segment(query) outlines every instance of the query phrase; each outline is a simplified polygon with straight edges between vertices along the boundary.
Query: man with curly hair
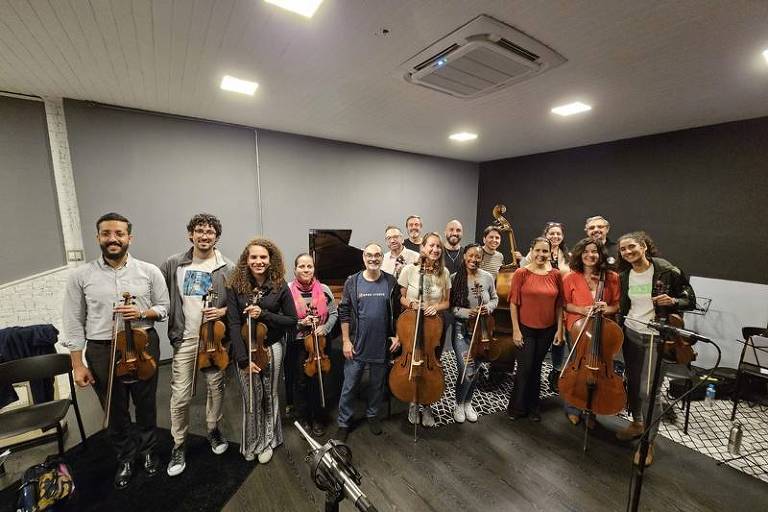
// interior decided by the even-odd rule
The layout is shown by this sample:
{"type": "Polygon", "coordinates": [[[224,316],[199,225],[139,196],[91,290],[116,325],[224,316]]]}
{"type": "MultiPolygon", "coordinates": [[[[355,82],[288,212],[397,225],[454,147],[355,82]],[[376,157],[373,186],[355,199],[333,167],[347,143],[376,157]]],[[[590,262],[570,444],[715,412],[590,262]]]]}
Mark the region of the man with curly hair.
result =
{"type": "MultiPolygon", "coordinates": [[[[205,213],[193,215],[186,228],[191,247],[187,250],[169,257],[161,267],[171,298],[169,317],[168,334],[173,350],[170,408],[171,432],[175,441],[167,471],[169,477],[181,474],[186,469],[185,442],[189,427],[189,407],[192,395],[193,373],[197,371],[197,358],[199,343],[199,334],[202,323],[218,320],[225,316],[227,299],[226,278],[234,268],[234,264],[220,253],[216,246],[223,230],[218,217],[205,213]],[[210,307],[204,307],[203,299],[206,295],[214,299],[210,307]]],[[[218,427],[221,420],[224,389],[224,371],[215,366],[200,371],[207,388],[206,417],[209,443],[214,454],[221,455],[227,450],[228,444],[218,427]]]]}

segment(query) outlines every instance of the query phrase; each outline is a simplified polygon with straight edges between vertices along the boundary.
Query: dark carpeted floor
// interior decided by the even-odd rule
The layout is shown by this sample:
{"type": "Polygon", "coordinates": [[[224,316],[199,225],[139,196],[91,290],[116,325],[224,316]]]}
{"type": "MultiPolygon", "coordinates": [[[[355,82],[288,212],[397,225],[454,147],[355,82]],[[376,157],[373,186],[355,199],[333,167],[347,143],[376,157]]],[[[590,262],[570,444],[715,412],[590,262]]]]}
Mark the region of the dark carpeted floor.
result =
{"type": "MultiPolygon", "coordinates": [[[[219,456],[212,453],[207,438],[190,434],[187,443],[187,469],[181,475],[171,478],[164,472],[173,445],[169,430],[158,429],[161,472],[150,480],[140,468],[127,489],[118,491],[112,485],[116,464],[113,457],[103,455],[112,451],[106,433],[102,431],[89,438],[87,450],[81,445],[65,452],[65,460],[71,466],[75,479],[77,499],[63,510],[82,512],[92,511],[133,512],[167,511],[171,510],[198,511],[220,510],[241,485],[256,464],[246,462],[239,452],[239,445],[231,442],[228,451],[219,456]]],[[[0,511],[15,510],[18,483],[0,491],[0,511]]]]}

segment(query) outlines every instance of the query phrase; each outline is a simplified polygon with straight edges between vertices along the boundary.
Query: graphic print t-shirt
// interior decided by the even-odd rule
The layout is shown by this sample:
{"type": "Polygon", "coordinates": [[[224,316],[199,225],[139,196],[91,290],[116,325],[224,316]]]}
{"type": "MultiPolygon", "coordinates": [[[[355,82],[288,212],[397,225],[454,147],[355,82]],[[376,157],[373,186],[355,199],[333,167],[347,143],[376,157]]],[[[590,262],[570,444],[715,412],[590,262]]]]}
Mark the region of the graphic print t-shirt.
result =
{"type": "Polygon", "coordinates": [[[196,259],[188,266],[179,267],[177,279],[182,300],[185,322],[183,339],[198,338],[202,317],[202,298],[212,288],[212,272],[216,267],[216,259],[215,255],[205,260],[196,259]]]}
{"type": "Polygon", "coordinates": [[[355,359],[366,362],[382,363],[386,361],[386,354],[388,342],[387,338],[389,289],[385,275],[383,273],[376,282],[369,282],[361,274],[357,278],[358,323],[355,344],[355,359]]]}
{"type": "Polygon", "coordinates": [[[654,332],[643,324],[653,320],[655,315],[654,305],[652,301],[652,284],[654,268],[652,264],[646,271],[638,273],[633,270],[629,271],[628,294],[631,301],[631,305],[625,321],[626,326],[639,333],[650,334],[654,332]]]}

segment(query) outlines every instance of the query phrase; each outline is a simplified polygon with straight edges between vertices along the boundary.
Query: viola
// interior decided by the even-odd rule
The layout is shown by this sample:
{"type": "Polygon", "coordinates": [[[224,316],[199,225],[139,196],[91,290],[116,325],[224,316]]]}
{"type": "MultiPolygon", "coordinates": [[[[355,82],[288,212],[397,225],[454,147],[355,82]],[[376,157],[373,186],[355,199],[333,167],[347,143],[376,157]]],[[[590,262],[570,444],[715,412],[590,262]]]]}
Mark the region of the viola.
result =
{"type": "MultiPolygon", "coordinates": [[[[111,407],[112,393],[115,376],[128,383],[140,380],[149,380],[155,375],[157,368],[156,360],[147,350],[150,340],[148,332],[144,329],[132,327],[130,320],[116,316],[113,319],[113,338],[105,413],[103,423],[104,429],[108,426],[111,407]],[[119,319],[122,319],[123,329],[118,330],[119,319]]],[[[123,292],[123,305],[129,306],[133,305],[135,298],[128,292],[123,292]]]]}
{"type": "Polygon", "coordinates": [[[442,340],[442,320],[440,316],[425,316],[423,310],[424,269],[423,264],[420,271],[418,305],[418,310],[407,309],[397,319],[397,334],[402,346],[401,354],[396,358],[389,375],[389,384],[392,394],[402,401],[425,405],[438,401],[443,394],[444,382],[442,366],[436,354],[442,340]]]}
{"type": "Polygon", "coordinates": [[[325,407],[325,398],[323,380],[322,374],[331,372],[331,363],[330,358],[325,354],[326,342],[326,336],[316,334],[317,326],[317,311],[315,307],[310,307],[310,313],[312,320],[312,332],[304,338],[304,344],[307,355],[303,365],[305,375],[311,378],[317,376],[321,397],[321,401],[322,407],[325,407]]]}
{"type": "MultiPolygon", "coordinates": [[[[229,365],[229,357],[226,349],[223,345],[223,340],[226,333],[226,328],[224,323],[220,320],[202,321],[199,332],[199,340],[197,358],[197,365],[192,368],[192,396],[196,395],[196,379],[197,369],[203,370],[204,368],[216,367],[223,371],[229,365]]],[[[202,305],[203,309],[211,308],[216,301],[217,297],[216,292],[210,291],[202,297],[202,305]]]]}
{"type": "MultiPolygon", "coordinates": [[[[129,380],[150,380],[156,372],[157,367],[155,359],[147,350],[150,340],[146,329],[132,328],[130,320],[123,319],[124,329],[117,332],[115,347],[120,356],[116,364],[115,372],[117,376],[129,380]]],[[[127,306],[133,305],[135,297],[126,291],[123,295],[123,304],[127,306]]]]}
{"type": "MultiPolygon", "coordinates": [[[[623,380],[614,371],[613,358],[621,347],[624,338],[622,329],[617,323],[603,315],[597,308],[591,307],[588,316],[575,322],[569,332],[574,342],[574,348],[559,379],[559,392],[564,400],[590,414],[613,415],[624,409],[627,399],[623,380]]],[[[605,284],[605,272],[602,271],[595,298],[596,303],[602,301],[605,284]]]]}
{"type": "MultiPolygon", "coordinates": [[[[470,359],[477,361],[492,361],[498,358],[500,354],[500,348],[493,334],[495,325],[493,317],[485,309],[483,313],[477,315],[474,319],[470,344],[464,363],[464,371],[462,375],[462,383],[464,380],[468,363],[470,359]]],[[[475,282],[472,288],[472,292],[481,308],[485,307],[482,301],[483,286],[479,282],[475,282]]]]}
{"type": "MultiPolygon", "coordinates": [[[[247,340],[249,359],[249,367],[248,371],[250,374],[250,369],[251,363],[255,364],[259,369],[264,370],[271,360],[271,355],[265,344],[268,328],[263,322],[258,322],[248,315],[246,323],[241,330],[241,334],[244,340],[247,340]]],[[[267,290],[263,288],[255,287],[247,304],[251,305],[258,306],[262,297],[266,294],[267,290]]],[[[249,413],[253,413],[253,379],[251,375],[249,379],[249,413]]]]}
{"type": "MultiPolygon", "coordinates": [[[[667,361],[678,364],[687,365],[696,359],[696,354],[688,341],[682,337],[669,334],[671,335],[665,335],[665,341],[662,347],[662,357],[667,361]]],[[[667,324],[673,327],[684,328],[684,321],[682,315],[674,312],[670,307],[660,306],[655,306],[655,314],[656,320],[667,324]]],[[[653,297],[664,294],[669,294],[669,287],[660,280],[654,283],[653,292],[653,297]]]]}

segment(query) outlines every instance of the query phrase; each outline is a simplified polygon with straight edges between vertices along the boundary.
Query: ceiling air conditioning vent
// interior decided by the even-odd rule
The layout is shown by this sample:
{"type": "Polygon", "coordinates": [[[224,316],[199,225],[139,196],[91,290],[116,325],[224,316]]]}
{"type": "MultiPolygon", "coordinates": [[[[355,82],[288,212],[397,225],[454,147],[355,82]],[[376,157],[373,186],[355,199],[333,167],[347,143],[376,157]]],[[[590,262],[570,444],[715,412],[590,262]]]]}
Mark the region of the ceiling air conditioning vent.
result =
{"type": "Polygon", "coordinates": [[[564,57],[540,42],[510,26],[486,15],[480,15],[416,55],[403,64],[404,78],[409,82],[461,98],[469,99],[482,96],[539,75],[565,62],[564,57]]]}

